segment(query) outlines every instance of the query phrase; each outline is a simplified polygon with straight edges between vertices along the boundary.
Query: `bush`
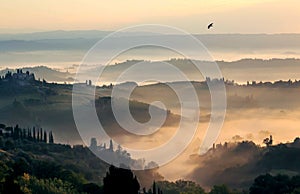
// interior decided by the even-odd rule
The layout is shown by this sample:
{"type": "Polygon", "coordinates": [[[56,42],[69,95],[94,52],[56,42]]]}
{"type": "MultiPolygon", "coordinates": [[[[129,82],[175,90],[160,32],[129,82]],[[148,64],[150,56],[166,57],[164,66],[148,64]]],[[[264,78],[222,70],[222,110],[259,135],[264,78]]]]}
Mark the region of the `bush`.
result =
{"type": "Polygon", "coordinates": [[[26,194],[71,194],[69,193],[75,194],[79,194],[79,192],[69,183],[56,178],[52,179],[38,179],[35,177],[28,174],[24,173],[24,175],[19,178],[18,181],[21,191],[26,194]]]}

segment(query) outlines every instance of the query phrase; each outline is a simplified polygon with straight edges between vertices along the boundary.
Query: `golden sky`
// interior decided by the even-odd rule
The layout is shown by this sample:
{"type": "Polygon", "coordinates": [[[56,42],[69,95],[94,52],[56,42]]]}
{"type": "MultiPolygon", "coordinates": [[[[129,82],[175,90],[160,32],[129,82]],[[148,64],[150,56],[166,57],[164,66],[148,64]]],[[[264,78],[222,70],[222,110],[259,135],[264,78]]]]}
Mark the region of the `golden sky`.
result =
{"type": "Polygon", "coordinates": [[[88,30],[92,29],[105,30],[115,30],[133,25],[142,24],[163,24],[178,27],[192,33],[207,33],[206,26],[209,22],[214,22],[215,26],[211,33],[300,33],[300,0],[150,0],[114,0],[110,1],[96,0],[9,0],[0,0],[0,33],[11,32],[23,32],[53,30],[88,30]]]}

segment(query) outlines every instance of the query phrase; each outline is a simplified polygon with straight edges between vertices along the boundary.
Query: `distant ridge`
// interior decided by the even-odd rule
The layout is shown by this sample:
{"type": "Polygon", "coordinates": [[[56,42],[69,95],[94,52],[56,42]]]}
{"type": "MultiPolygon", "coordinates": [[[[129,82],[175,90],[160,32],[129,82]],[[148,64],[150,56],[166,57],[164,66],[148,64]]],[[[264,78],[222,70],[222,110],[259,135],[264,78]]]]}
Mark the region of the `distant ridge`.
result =
{"type": "MultiPolygon", "coordinates": [[[[216,61],[222,72],[225,79],[234,80],[238,82],[257,81],[271,81],[295,79],[300,80],[300,59],[294,58],[278,59],[280,58],[266,59],[257,59],[245,58],[240,60],[230,61],[216,61]],[[265,72],[272,72],[267,75],[265,72]]],[[[40,66],[26,67],[20,68],[26,71],[33,72],[36,76],[38,78],[44,79],[50,82],[73,82],[75,77],[74,71],[77,66],[70,67],[70,71],[64,71],[53,68],[49,66],[40,66]]],[[[105,70],[103,77],[108,83],[114,82],[114,78],[128,68],[139,62],[143,62],[143,60],[127,60],[122,62],[109,65],[105,70]]],[[[172,64],[187,74],[191,76],[190,79],[195,80],[199,80],[199,73],[195,71],[193,63],[188,59],[171,59],[163,61],[172,64]]],[[[95,72],[99,71],[99,66],[92,66],[87,68],[81,73],[88,76],[98,76],[95,72]]],[[[15,72],[16,70],[12,68],[4,68],[0,70],[0,76],[2,76],[9,71],[15,72]]],[[[214,62],[210,61],[193,60],[201,65],[208,66],[214,62]]],[[[154,61],[144,61],[151,65],[154,61]]],[[[168,76],[168,80],[172,80],[171,75],[165,75],[168,76]]],[[[183,80],[177,80],[175,76],[173,82],[181,81],[183,80]]],[[[150,73],[155,73],[155,69],[153,72],[147,72],[150,73]]],[[[163,74],[167,72],[159,72],[163,74]]]]}
{"type": "MultiPolygon", "coordinates": [[[[44,31],[40,32],[24,33],[9,33],[1,34],[0,32],[0,41],[7,40],[37,40],[66,39],[78,39],[82,38],[87,39],[97,39],[102,38],[115,31],[90,30],[74,30],[70,31],[62,30],[56,30],[54,31],[44,31]]],[[[150,35],[157,35],[156,33],[146,32],[121,32],[123,33],[118,33],[125,36],[131,36],[150,35]]]]}
{"type": "MultiPolygon", "coordinates": [[[[94,30],[92,31],[60,31],[40,32],[21,34],[0,34],[0,51],[24,51],[22,52],[31,51],[54,50],[64,51],[75,50],[86,50],[88,49],[111,32],[112,31],[100,31],[94,30]]],[[[295,52],[295,50],[300,50],[300,34],[195,34],[194,36],[204,44],[209,50],[214,51],[222,50],[223,51],[236,51],[250,52],[259,51],[264,49],[273,50],[285,50],[282,52],[295,52]]],[[[122,39],[128,41],[135,41],[143,37],[147,37],[147,39],[151,41],[151,37],[157,40],[165,40],[167,36],[168,41],[177,40],[183,35],[169,34],[160,34],[140,32],[125,32],[120,34],[115,35],[112,40],[112,46],[119,44],[122,39]]],[[[179,47],[193,49],[190,45],[183,43],[179,47]]]]}
{"type": "Polygon", "coordinates": [[[55,31],[33,32],[34,33],[19,33],[11,34],[7,33],[3,34],[0,34],[0,40],[31,40],[50,39],[66,39],[83,38],[87,38],[85,37],[92,38],[100,38],[107,35],[108,34],[112,32],[110,31],[91,30],[87,30],[81,31],[83,30],[69,31],[61,30],[57,30],[55,31]]]}
{"type": "MultiPolygon", "coordinates": [[[[62,82],[73,81],[72,77],[74,75],[68,72],[62,72],[46,66],[36,66],[34,67],[27,67],[21,68],[24,72],[28,71],[33,73],[35,74],[37,79],[44,79],[50,82],[54,81],[55,82],[62,82]]],[[[0,76],[4,76],[8,71],[12,72],[16,72],[16,69],[9,68],[5,68],[5,69],[0,70],[0,76]]]]}

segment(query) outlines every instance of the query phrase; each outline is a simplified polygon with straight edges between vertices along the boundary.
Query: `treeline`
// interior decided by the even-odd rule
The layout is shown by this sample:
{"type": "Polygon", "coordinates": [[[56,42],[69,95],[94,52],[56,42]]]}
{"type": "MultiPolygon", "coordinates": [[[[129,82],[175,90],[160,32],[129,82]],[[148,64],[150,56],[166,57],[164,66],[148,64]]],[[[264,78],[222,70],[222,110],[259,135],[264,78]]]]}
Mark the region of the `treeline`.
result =
{"type": "Polygon", "coordinates": [[[300,175],[290,177],[286,175],[279,174],[275,176],[268,174],[258,176],[253,182],[251,186],[248,190],[237,190],[229,188],[226,184],[216,185],[211,188],[209,192],[206,192],[201,186],[196,183],[191,181],[179,180],[175,182],[163,181],[153,182],[152,187],[147,190],[146,188],[141,189],[137,177],[129,170],[110,166],[109,170],[103,180],[103,186],[101,191],[105,194],[149,194],[300,194],[300,175]]]}
{"type": "Polygon", "coordinates": [[[0,124],[0,136],[11,137],[14,139],[26,139],[32,141],[48,143],[54,143],[54,139],[52,131],[47,132],[41,128],[38,128],[40,129],[34,127],[25,129],[26,128],[20,128],[19,125],[14,126],[16,127],[7,126],[4,124],[0,124]]]}
{"type": "Polygon", "coordinates": [[[300,192],[300,177],[299,175],[291,177],[290,177],[286,175],[280,175],[273,176],[269,174],[265,174],[258,177],[254,180],[254,182],[250,188],[249,191],[250,194],[299,194],[300,192]]]}
{"type": "Polygon", "coordinates": [[[286,81],[282,80],[280,80],[272,82],[266,82],[258,81],[260,82],[254,81],[250,81],[252,82],[247,81],[247,86],[262,87],[299,87],[300,85],[300,80],[295,80],[293,81],[290,79],[286,81]]]}

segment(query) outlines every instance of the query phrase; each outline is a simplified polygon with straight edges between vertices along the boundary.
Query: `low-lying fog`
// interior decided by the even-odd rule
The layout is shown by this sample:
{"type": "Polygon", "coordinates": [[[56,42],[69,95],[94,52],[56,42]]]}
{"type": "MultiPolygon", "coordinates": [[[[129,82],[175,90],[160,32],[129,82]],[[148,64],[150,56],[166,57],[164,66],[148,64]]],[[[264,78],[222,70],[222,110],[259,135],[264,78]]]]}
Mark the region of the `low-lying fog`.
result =
{"type": "MultiPolygon", "coordinates": [[[[300,94],[300,87],[288,87],[252,86],[238,86],[226,85],[227,105],[226,116],[218,137],[215,142],[216,144],[228,142],[239,142],[245,140],[252,141],[264,147],[263,140],[271,135],[273,136],[273,143],[276,144],[288,142],[292,142],[296,137],[300,136],[299,126],[300,122],[300,104],[299,100],[300,94]]],[[[170,163],[164,166],[160,167],[159,171],[167,180],[175,180],[185,178],[190,179],[193,172],[194,168],[199,167],[199,162],[191,161],[191,155],[199,154],[200,146],[209,124],[211,104],[209,91],[203,84],[197,83],[193,83],[199,97],[200,105],[200,113],[198,129],[193,140],[182,154],[170,163]]],[[[169,140],[175,135],[178,125],[178,121],[176,116],[169,116],[168,124],[164,126],[157,132],[149,136],[138,136],[115,132],[121,129],[114,124],[107,125],[105,130],[109,131],[117,130],[111,134],[116,141],[129,148],[134,149],[148,149],[160,146],[169,140]]],[[[175,115],[180,115],[180,104],[176,95],[166,84],[156,84],[137,87],[133,92],[131,96],[132,100],[148,103],[155,101],[160,101],[175,115]]],[[[178,148],[174,148],[174,152],[183,145],[178,144],[178,148]]],[[[171,83],[177,85],[183,83],[171,83]]],[[[196,181],[201,183],[201,179],[196,181]]],[[[136,115],[133,114],[136,119],[136,115]]]]}
{"type": "MultiPolygon", "coordinates": [[[[226,117],[218,138],[215,143],[235,142],[239,141],[248,140],[252,141],[263,146],[263,139],[272,135],[274,140],[274,144],[290,142],[300,135],[299,125],[300,107],[299,97],[300,93],[300,88],[280,88],[241,86],[227,86],[227,108],[226,117]]],[[[206,89],[202,89],[196,85],[201,104],[200,109],[201,113],[198,131],[190,145],[181,156],[173,161],[169,164],[160,168],[160,172],[168,179],[175,180],[189,175],[198,164],[189,162],[191,154],[198,154],[202,139],[208,126],[210,110],[210,95],[206,89]]],[[[132,97],[137,100],[149,103],[154,100],[161,99],[165,104],[168,109],[175,113],[179,113],[177,100],[175,94],[168,89],[163,85],[145,86],[137,88],[133,93],[132,97]]],[[[149,139],[145,138],[141,138],[141,144],[146,144],[150,141],[151,146],[160,144],[162,140],[167,140],[171,137],[168,133],[174,133],[174,130],[162,129],[162,136],[158,135],[149,139]]],[[[131,141],[125,141],[131,146],[135,146],[137,142],[135,139],[134,143],[131,141]]]]}

